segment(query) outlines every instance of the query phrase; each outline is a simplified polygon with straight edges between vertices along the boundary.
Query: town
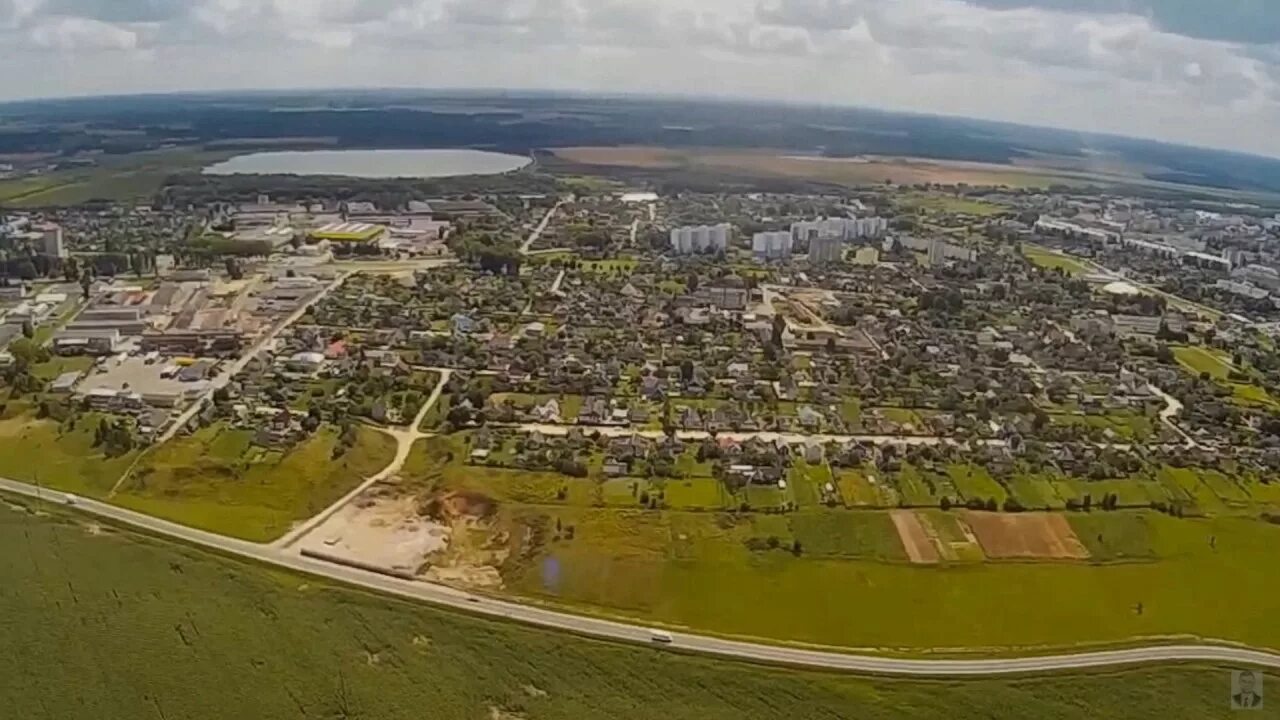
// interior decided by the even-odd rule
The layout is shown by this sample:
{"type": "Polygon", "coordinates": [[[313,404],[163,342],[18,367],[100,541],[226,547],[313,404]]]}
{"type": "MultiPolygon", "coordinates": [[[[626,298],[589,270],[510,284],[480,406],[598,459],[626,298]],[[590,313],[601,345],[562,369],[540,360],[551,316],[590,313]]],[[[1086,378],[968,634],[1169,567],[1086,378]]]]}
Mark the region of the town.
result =
{"type": "Polygon", "coordinates": [[[3,226],[4,436],[26,438],[50,463],[0,467],[3,473],[326,560],[469,589],[622,609],[660,600],[663,589],[599,591],[585,575],[548,580],[545,562],[595,568],[616,553],[698,558],[731,541],[752,557],[785,552],[791,562],[866,561],[923,566],[984,565],[1006,560],[1107,562],[1159,559],[1148,517],[1273,516],[1280,459],[1280,279],[1274,216],[1187,208],[1177,202],[1072,190],[885,185],[836,193],[663,193],[623,187],[431,198],[388,207],[366,200],[260,197],[193,208],[116,206],[7,213],[3,226]]]}

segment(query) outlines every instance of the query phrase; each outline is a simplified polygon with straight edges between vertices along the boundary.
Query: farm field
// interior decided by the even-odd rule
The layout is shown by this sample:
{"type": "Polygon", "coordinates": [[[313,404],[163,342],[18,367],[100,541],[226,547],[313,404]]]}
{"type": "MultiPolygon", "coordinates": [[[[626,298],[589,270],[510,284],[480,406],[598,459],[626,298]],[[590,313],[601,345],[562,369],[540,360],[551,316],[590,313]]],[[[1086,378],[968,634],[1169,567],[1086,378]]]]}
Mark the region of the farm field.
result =
{"type": "Polygon", "coordinates": [[[901,718],[906,707],[913,718],[960,719],[1010,716],[1010,708],[1066,720],[1159,713],[1162,717],[1196,719],[1225,716],[1226,669],[1195,665],[1014,678],[935,681],[876,678],[769,668],[581,639],[385,598],[111,529],[97,529],[63,514],[39,517],[0,504],[0,617],[24,619],[3,624],[8,658],[0,677],[0,700],[14,717],[78,719],[163,717],[217,720],[224,718],[351,717],[376,720],[422,717],[423,707],[442,720],[508,719],[567,720],[590,717],[649,720],[695,716],[708,719],[901,718]]]}
{"type": "MultiPolygon", "coordinates": [[[[850,646],[906,649],[1102,644],[1152,636],[1197,635],[1280,647],[1280,629],[1263,618],[1280,610],[1276,582],[1263,561],[1280,537],[1280,527],[1233,515],[1180,519],[1150,511],[996,514],[940,511],[935,503],[919,510],[850,509],[802,503],[791,513],[776,508],[807,495],[798,489],[793,499],[775,488],[753,488],[749,512],[737,512],[743,492],[716,510],[692,510],[714,499],[712,480],[695,480],[683,491],[702,500],[678,499],[681,481],[610,480],[608,497],[596,500],[599,480],[444,463],[449,445],[437,439],[416,446],[409,481],[429,496],[455,492],[479,493],[496,501],[487,533],[507,543],[508,557],[498,568],[507,593],[577,610],[732,635],[850,646]],[[634,497],[666,487],[664,509],[644,509],[634,497]],[[981,517],[1034,525],[1011,529],[978,527],[981,517]],[[903,618],[911,622],[850,622],[850,618],[903,618]],[[1232,613],[1206,613],[1203,608],[1232,603],[1232,613]],[[907,520],[915,543],[908,545],[900,528],[907,520]],[[1145,604],[1141,617],[1132,612],[1137,601],[1145,604]],[[997,616],[985,611],[996,603],[1003,609],[997,616]],[[1046,605],[1044,597],[1071,599],[1046,605]]],[[[1142,495],[1170,492],[1157,480],[1116,480],[1078,484],[1099,503],[1104,493],[1127,487],[1142,495]]],[[[872,491],[865,474],[842,470],[836,482],[843,500],[872,491]]],[[[1066,481],[1034,480],[1039,491],[1074,498],[1066,481]]],[[[925,476],[917,472],[911,478],[926,492],[925,476]]],[[[946,483],[945,476],[929,474],[929,482],[946,483]]]]}
{"type": "Polygon", "coordinates": [[[93,200],[123,201],[150,197],[160,190],[167,178],[174,173],[196,171],[207,165],[227,159],[239,153],[232,151],[212,152],[176,149],[97,158],[102,165],[81,169],[59,170],[41,176],[0,181],[0,205],[21,208],[30,207],[75,205],[93,200]]]}
{"type": "Polygon", "coordinates": [[[357,427],[355,444],[337,458],[333,457],[340,435],[335,428],[324,428],[286,454],[251,445],[252,433],[213,425],[186,437],[176,438],[146,454],[112,499],[112,503],[191,526],[252,541],[267,542],[284,534],[293,523],[312,516],[391,462],[395,452],[395,440],[369,428],[357,427]]]}
{"type": "Polygon", "coordinates": [[[955,162],[883,156],[848,158],[833,158],[797,155],[794,151],[761,149],[702,149],[627,146],[623,147],[577,147],[557,148],[552,151],[560,158],[579,165],[621,167],[645,170],[685,170],[769,177],[786,177],[853,186],[891,182],[899,184],[936,183],[940,184],[1007,185],[1013,187],[1046,187],[1050,184],[1080,182],[1065,174],[1052,170],[967,162],[955,162]]]}

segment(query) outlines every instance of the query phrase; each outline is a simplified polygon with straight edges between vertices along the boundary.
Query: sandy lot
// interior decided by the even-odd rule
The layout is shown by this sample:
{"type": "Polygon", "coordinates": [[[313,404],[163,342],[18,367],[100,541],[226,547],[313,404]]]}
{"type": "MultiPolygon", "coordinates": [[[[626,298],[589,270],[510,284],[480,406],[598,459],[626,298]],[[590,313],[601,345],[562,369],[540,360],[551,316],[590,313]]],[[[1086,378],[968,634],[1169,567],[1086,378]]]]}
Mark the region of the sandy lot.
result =
{"type": "Polygon", "coordinates": [[[936,546],[915,512],[908,510],[894,510],[890,514],[910,561],[917,564],[938,564],[939,556],[936,546]]]}
{"type": "Polygon", "coordinates": [[[426,562],[429,555],[442,551],[448,546],[451,531],[448,527],[422,518],[416,512],[417,502],[413,496],[383,497],[387,490],[376,486],[341,509],[302,540],[301,545],[304,549],[401,572],[417,573],[426,562]]]}
{"type": "Polygon", "coordinates": [[[964,517],[976,536],[987,557],[995,559],[1008,558],[1051,559],[1086,559],[1090,554],[1077,537],[1064,516],[1058,513],[1033,513],[1011,514],[976,512],[965,512],[964,517]]]}
{"type": "Polygon", "coordinates": [[[438,496],[427,500],[412,493],[406,494],[392,484],[378,484],[340,510],[301,540],[300,548],[322,555],[397,572],[414,574],[425,580],[461,587],[495,589],[504,585],[498,568],[508,555],[508,536],[496,528],[491,519],[492,503],[485,498],[456,493],[438,496]]]}

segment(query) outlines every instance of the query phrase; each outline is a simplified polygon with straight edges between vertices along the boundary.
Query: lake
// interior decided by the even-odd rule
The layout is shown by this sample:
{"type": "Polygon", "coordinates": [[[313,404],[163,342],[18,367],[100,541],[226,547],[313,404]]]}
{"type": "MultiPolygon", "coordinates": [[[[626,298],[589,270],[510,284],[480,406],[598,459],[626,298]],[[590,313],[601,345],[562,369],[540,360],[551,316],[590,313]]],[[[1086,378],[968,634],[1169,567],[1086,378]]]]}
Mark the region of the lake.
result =
{"type": "Polygon", "coordinates": [[[311,176],[333,175],[366,178],[436,178],[469,175],[490,175],[514,171],[531,163],[530,157],[465,149],[416,149],[412,150],[359,150],[262,152],[242,155],[205,168],[203,173],[216,175],[251,174],[277,174],[311,176]]]}

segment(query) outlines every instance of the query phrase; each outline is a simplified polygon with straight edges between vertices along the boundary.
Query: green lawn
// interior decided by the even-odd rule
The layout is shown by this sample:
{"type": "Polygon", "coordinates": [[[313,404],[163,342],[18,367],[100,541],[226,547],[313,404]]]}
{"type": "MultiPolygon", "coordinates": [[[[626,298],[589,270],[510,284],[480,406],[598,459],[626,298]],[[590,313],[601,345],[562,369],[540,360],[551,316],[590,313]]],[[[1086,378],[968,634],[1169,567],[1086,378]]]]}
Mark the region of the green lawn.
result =
{"type": "MultiPolygon", "coordinates": [[[[91,533],[59,513],[41,519],[0,505],[0,616],[6,638],[0,696],[9,717],[72,720],[115,718],[177,718],[203,720],[287,718],[581,720],[585,718],[751,720],[933,718],[953,720],[1034,716],[1067,720],[1159,716],[1173,720],[1225,717],[1228,674],[1219,667],[1184,665],[1064,675],[938,681],[876,678],[765,667],[588,640],[382,597],[122,532],[91,533]]],[[[870,619],[847,613],[845,624],[863,624],[870,619]]]]}
{"type": "Polygon", "coordinates": [[[1095,512],[1089,513],[1072,513],[1068,515],[1069,522],[1078,537],[1089,551],[1091,559],[1098,561],[1125,560],[1150,560],[1156,557],[1154,532],[1160,524],[1152,522],[1152,514],[1142,512],[1095,512]]]}
{"type": "Polygon", "coordinates": [[[31,367],[31,373],[36,377],[46,381],[51,381],[63,374],[69,372],[82,372],[94,366],[94,358],[81,356],[71,357],[54,356],[48,361],[31,367]]]}
{"type": "Polygon", "coordinates": [[[1051,270],[1060,269],[1070,276],[1084,275],[1091,272],[1091,268],[1084,261],[1024,242],[1021,247],[1024,257],[1037,266],[1051,270]]]}
{"type": "Polygon", "coordinates": [[[795,513],[790,516],[790,527],[794,538],[800,542],[803,554],[821,557],[859,558],[898,561],[906,561],[906,555],[892,522],[887,514],[874,512],[855,512],[824,510],[816,510],[795,513]]]}
{"type": "Polygon", "coordinates": [[[837,485],[844,503],[848,507],[896,507],[895,494],[886,484],[883,477],[876,473],[861,469],[843,468],[838,471],[837,485]]]}
{"type": "Polygon", "coordinates": [[[1008,482],[1010,495],[1025,508],[1032,509],[1041,509],[1046,508],[1059,510],[1065,507],[1065,501],[1058,493],[1051,479],[1043,476],[1021,475],[1016,475],[1008,482]]]}
{"type": "Polygon", "coordinates": [[[962,500],[978,499],[985,500],[994,499],[998,505],[1002,505],[1009,493],[982,467],[971,465],[949,465],[946,470],[962,500]]]}
{"type": "Polygon", "coordinates": [[[1231,370],[1231,358],[1220,351],[1204,347],[1180,346],[1173,348],[1174,356],[1179,363],[1195,374],[1207,373],[1213,378],[1220,381],[1225,381],[1228,377],[1231,370]]]}
{"type": "Polygon", "coordinates": [[[313,516],[392,461],[396,442],[371,428],[357,428],[357,444],[336,459],[332,456],[339,439],[337,429],[323,429],[285,454],[249,445],[252,433],[213,425],[187,437],[178,437],[148,452],[112,500],[116,504],[195,527],[248,540],[264,542],[276,539],[288,531],[292,524],[313,516]]]}
{"type": "Polygon", "coordinates": [[[907,197],[901,203],[904,208],[915,210],[923,210],[930,212],[956,214],[966,214],[981,217],[986,217],[1006,212],[1010,209],[1005,206],[972,198],[949,195],[916,193],[907,197]]]}
{"type": "Polygon", "coordinates": [[[0,476],[31,483],[38,483],[60,490],[97,498],[105,497],[135,458],[136,452],[119,457],[107,458],[100,448],[93,447],[95,431],[104,416],[92,413],[85,413],[73,427],[48,420],[40,420],[30,413],[20,412],[0,421],[0,476]]]}

